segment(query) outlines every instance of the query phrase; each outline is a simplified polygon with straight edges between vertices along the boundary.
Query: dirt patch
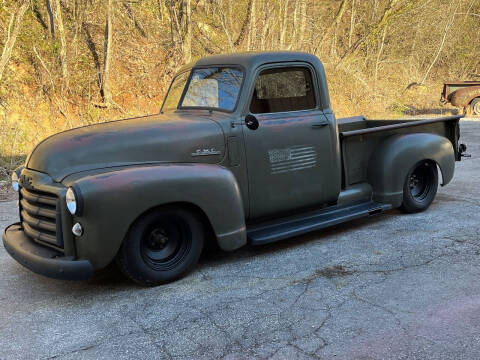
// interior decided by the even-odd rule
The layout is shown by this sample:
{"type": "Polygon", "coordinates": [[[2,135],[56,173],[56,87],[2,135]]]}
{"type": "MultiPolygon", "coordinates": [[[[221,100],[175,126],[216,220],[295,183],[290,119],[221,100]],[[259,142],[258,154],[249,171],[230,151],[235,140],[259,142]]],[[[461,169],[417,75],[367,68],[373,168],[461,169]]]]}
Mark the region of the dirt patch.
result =
{"type": "Polygon", "coordinates": [[[355,273],[355,271],[349,270],[342,265],[335,265],[327,267],[321,269],[317,269],[314,273],[302,279],[292,281],[293,284],[304,283],[308,283],[318,278],[324,277],[329,279],[339,277],[343,277],[351,275],[355,273]]]}

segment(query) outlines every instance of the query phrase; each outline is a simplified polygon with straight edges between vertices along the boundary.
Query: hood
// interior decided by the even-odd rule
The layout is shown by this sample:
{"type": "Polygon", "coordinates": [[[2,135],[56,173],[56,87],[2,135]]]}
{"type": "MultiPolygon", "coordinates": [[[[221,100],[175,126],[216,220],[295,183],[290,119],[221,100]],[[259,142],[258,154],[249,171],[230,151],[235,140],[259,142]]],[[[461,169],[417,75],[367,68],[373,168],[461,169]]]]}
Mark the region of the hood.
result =
{"type": "Polygon", "coordinates": [[[52,136],[46,139],[37,146],[30,155],[27,161],[27,168],[49,174],[55,181],[59,182],[67,176],[78,172],[102,168],[140,164],[170,162],[180,163],[187,162],[217,163],[222,160],[225,151],[225,139],[221,128],[210,116],[188,113],[169,113],[103,123],[69,130],[52,136]]]}

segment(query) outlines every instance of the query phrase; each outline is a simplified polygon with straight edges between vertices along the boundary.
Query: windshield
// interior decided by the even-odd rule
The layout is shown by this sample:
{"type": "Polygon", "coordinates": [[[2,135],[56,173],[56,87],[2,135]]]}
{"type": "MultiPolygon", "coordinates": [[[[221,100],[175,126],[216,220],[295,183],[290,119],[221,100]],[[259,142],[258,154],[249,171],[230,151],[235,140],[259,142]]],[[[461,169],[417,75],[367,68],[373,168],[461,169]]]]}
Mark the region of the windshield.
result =
{"type": "Polygon", "coordinates": [[[184,92],[185,84],[187,83],[188,73],[186,72],[179,75],[174,79],[165,100],[162,111],[174,110],[178,108],[186,108],[190,107],[201,108],[216,109],[228,111],[233,111],[236,105],[243,78],[243,73],[239,68],[217,67],[209,67],[211,68],[194,69],[192,70],[187,89],[184,92]]]}

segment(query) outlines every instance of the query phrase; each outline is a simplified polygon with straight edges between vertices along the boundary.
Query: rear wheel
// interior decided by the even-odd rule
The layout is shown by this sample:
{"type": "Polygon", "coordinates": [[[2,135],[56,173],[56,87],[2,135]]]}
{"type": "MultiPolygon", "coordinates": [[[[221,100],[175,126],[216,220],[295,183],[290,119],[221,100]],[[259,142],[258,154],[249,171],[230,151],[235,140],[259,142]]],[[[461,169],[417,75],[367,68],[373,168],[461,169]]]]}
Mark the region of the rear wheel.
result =
{"type": "Polygon", "coordinates": [[[423,211],[427,209],[433,201],[436,195],[438,186],[438,173],[436,164],[428,161],[421,161],[412,167],[408,173],[403,186],[403,201],[401,208],[404,212],[413,213],[423,211]]]}
{"type": "Polygon", "coordinates": [[[480,115],[480,97],[474,98],[470,105],[471,111],[473,115],[480,115]]]}
{"type": "Polygon", "coordinates": [[[197,262],[202,251],[204,240],[204,229],[202,223],[195,214],[181,207],[173,206],[153,211],[144,215],[134,223],[124,241],[117,257],[117,263],[124,274],[132,280],[142,285],[153,286],[163,284],[179,279],[191,270],[197,262]]]}

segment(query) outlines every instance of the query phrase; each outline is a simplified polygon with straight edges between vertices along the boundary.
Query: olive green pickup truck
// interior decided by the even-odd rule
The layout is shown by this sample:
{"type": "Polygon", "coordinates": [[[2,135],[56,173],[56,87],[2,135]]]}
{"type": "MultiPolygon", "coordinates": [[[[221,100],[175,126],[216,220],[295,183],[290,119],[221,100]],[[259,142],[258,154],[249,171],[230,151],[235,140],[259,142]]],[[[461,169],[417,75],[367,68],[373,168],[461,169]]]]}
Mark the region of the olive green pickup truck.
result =
{"type": "Polygon", "coordinates": [[[69,130],[45,139],[31,153],[24,165],[12,174],[13,186],[19,193],[20,221],[8,227],[3,234],[4,246],[13,258],[32,271],[54,278],[69,279],[88,279],[96,271],[115,261],[124,274],[140,284],[155,285],[178,279],[194,267],[206,243],[212,241],[225,251],[232,251],[247,244],[258,245],[276,241],[362,217],[372,216],[397,207],[408,213],[424,210],[434,201],[441,173],[441,185],[449,184],[454,174],[455,161],[459,161],[466,147],[459,143],[459,116],[418,120],[368,120],[362,117],[336,119],[331,108],[323,65],[316,56],[294,52],[268,52],[225,55],[206,57],[181,69],[173,80],[159,114],[110,122],[69,130]]]}

